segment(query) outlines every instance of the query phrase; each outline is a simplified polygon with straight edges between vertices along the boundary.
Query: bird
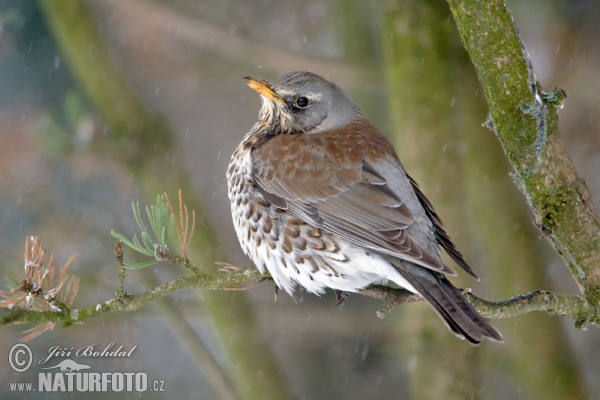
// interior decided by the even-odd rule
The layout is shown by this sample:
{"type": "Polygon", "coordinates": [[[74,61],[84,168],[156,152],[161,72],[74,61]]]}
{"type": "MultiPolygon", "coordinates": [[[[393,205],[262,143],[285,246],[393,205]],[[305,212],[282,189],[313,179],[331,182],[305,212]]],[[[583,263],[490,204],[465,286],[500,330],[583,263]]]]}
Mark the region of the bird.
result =
{"type": "Polygon", "coordinates": [[[277,286],[293,296],[299,291],[321,295],[328,287],[339,293],[356,292],[372,284],[391,282],[423,297],[456,336],[478,346],[485,338],[498,342],[503,342],[502,334],[486,321],[447,278],[458,274],[442,261],[441,253],[444,249],[457,265],[474,278],[479,279],[451,239],[434,208],[415,181],[407,174],[394,148],[382,133],[366,119],[362,112],[337,85],[311,72],[295,71],[284,74],[272,82],[254,77],[243,77],[244,82],[261,96],[261,104],[258,119],[233,153],[227,170],[228,190],[234,227],[242,249],[262,274],[267,270],[277,286]]]}

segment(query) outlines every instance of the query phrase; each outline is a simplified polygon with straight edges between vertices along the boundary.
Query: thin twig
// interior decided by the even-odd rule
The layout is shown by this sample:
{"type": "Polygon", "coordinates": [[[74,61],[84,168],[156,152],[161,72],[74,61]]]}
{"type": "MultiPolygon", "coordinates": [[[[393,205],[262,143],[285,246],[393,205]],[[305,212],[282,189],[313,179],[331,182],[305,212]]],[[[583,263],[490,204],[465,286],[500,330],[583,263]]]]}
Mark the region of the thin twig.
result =
{"type": "MultiPolygon", "coordinates": [[[[179,202],[179,224],[175,223],[175,229],[180,242],[181,252],[181,257],[187,260],[188,258],[188,249],[194,233],[195,221],[195,211],[192,209],[192,220],[191,229],[190,231],[189,218],[189,214],[186,206],[182,200],[182,192],[180,188],[178,192],[179,202]],[[185,219],[183,218],[185,213],[185,219]]],[[[170,212],[174,217],[175,213],[169,198],[166,192],[164,192],[164,196],[169,207],[170,212]]]]}
{"type": "Polygon", "coordinates": [[[121,240],[117,240],[114,249],[115,255],[120,267],[118,279],[118,284],[117,297],[122,298],[124,294],[124,283],[126,274],[125,269],[124,258],[122,248],[122,244],[121,240]]]}

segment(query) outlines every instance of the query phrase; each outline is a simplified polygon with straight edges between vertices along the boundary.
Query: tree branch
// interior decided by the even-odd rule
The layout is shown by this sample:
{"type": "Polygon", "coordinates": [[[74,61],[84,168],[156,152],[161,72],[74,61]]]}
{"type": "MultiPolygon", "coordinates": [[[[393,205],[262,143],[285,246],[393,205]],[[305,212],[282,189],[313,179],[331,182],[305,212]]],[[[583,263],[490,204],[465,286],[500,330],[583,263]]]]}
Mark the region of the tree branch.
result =
{"type": "Polygon", "coordinates": [[[511,17],[502,0],[485,1],[467,0],[463,1],[449,0],[450,7],[464,44],[474,65],[488,101],[490,113],[486,125],[494,131],[514,169],[513,177],[518,187],[525,195],[535,215],[536,223],[558,253],[562,256],[591,306],[596,307],[600,304],[600,222],[588,189],[584,181],[579,175],[558,136],[558,121],[557,112],[562,106],[565,93],[556,89],[551,92],[544,91],[536,78],[531,61],[511,17]]]}
{"type": "Polygon", "coordinates": [[[40,312],[19,308],[15,308],[2,318],[2,325],[17,322],[30,322],[34,323],[47,322],[61,322],[68,326],[74,323],[109,312],[118,311],[135,311],[148,304],[172,293],[191,288],[206,290],[223,290],[236,287],[254,279],[268,279],[254,268],[249,268],[242,271],[212,275],[202,273],[182,278],[165,283],[153,289],[137,294],[130,294],[88,307],[80,309],[71,309],[63,307],[61,312],[40,312]]]}
{"type": "MultiPolygon", "coordinates": [[[[168,282],[139,294],[130,294],[81,309],[70,309],[65,306],[59,312],[45,311],[41,312],[19,308],[15,308],[2,318],[2,325],[18,322],[38,323],[45,322],[61,322],[66,326],[109,312],[120,311],[135,311],[146,305],[172,293],[187,289],[216,290],[244,290],[255,286],[245,287],[250,281],[259,281],[271,280],[270,274],[261,274],[255,267],[213,275],[202,273],[168,282]]],[[[474,295],[467,288],[464,295],[484,317],[499,319],[511,317],[534,311],[542,311],[552,315],[559,315],[575,319],[579,328],[585,328],[587,324],[600,325],[600,312],[582,296],[572,296],[539,290],[516,296],[507,300],[495,302],[482,299],[474,295]]],[[[383,319],[396,305],[421,301],[422,297],[403,289],[379,285],[371,285],[359,291],[359,294],[385,301],[376,315],[383,319]]]]}
{"type": "MultiPolygon", "coordinates": [[[[494,302],[482,299],[472,294],[470,289],[465,289],[465,296],[478,312],[487,318],[500,319],[512,317],[534,311],[541,311],[553,315],[559,315],[575,319],[577,328],[584,329],[588,323],[600,326],[600,313],[582,296],[573,296],[538,290],[513,297],[507,300],[494,302]]],[[[403,289],[399,289],[378,285],[372,285],[360,291],[362,295],[383,300],[384,304],[378,312],[378,316],[382,318],[397,305],[424,300],[420,296],[403,289]]]]}

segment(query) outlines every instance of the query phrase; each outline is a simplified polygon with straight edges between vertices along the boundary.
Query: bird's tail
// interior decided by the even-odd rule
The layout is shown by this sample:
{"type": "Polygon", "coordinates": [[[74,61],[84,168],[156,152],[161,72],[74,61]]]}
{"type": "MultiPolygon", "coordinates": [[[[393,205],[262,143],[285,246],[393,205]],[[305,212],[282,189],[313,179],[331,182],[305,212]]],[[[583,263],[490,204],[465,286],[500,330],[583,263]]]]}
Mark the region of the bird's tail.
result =
{"type": "Polygon", "coordinates": [[[460,290],[453,286],[444,275],[404,261],[394,260],[393,264],[401,274],[444,320],[450,330],[458,336],[466,339],[476,346],[486,337],[494,341],[503,342],[502,335],[481,316],[463,296],[460,290]]]}

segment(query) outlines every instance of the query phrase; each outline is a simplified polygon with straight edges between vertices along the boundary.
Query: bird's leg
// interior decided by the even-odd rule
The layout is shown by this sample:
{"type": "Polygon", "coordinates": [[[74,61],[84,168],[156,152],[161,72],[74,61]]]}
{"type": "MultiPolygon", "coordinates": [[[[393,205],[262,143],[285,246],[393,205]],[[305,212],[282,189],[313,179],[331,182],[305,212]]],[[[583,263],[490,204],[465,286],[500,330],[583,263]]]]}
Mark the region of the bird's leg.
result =
{"type": "Polygon", "coordinates": [[[306,290],[305,288],[299,285],[297,286],[296,287],[294,293],[293,298],[296,303],[299,303],[303,301],[305,296],[306,290]]]}
{"type": "Polygon", "coordinates": [[[346,299],[349,296],[348,293],[340,290],[335,290],[336,298],[336,303],[332,306],[340,306],[346,299]]]}

